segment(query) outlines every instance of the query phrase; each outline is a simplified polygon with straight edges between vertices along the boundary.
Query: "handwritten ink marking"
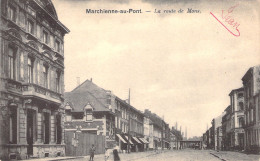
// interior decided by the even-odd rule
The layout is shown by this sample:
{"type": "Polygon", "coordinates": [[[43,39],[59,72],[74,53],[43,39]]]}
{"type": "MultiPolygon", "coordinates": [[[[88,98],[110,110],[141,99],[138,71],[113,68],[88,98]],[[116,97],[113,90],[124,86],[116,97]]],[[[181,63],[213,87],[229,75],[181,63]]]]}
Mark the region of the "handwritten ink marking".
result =
{"type": "Polygon", "coordinates": [[[222,13],[221,17],[223,21],[237,31],[237,34],[236,34],[233,32],[222,22],[211,12],[210,13],[221,25],[225,28],[233,35],[237,37],[241,36],[240,35],[240,32],[238,28],[241,25],[237,22],[235,22],[235,21],[231,14],[234,10],[239,4],[238,4],[234,6],[233,6],[228,9],[227,14],[224,13],[224,10],[222,10],[222,13]]]}

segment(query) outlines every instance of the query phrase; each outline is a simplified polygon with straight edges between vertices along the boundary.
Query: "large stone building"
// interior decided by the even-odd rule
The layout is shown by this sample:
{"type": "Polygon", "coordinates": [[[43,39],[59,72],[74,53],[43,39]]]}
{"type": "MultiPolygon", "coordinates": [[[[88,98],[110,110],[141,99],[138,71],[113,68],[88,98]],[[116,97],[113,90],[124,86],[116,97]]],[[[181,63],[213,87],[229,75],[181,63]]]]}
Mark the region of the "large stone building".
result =
{"type": "Polygon", "coordinates": [[[43,157],[64,155],[64,150],[63,107],[61,106],[63,102],[64,80],[64,35],[70,31],[58,20],[54,6],[50,0],[1,0],[0,37],[0,112],[0,159],[6,159],[11,158],[24,159],[30,157],[43,157]]]}
{"type": "Polygon", "coordinates": [[[229,97],[230,95],[231,114],[231,137],[230,143],[231,149],[242,150],[244,149],[244,131],[243,127],[244,123],[244,89],[242,88],[238,88],[240,89],[235,89],[230,92],[229,97]]]}
{"type": "Polygon", "coordinates": [[[260,66],[254,66],[256,67],[251,67],[242,78],[244,90],[244,94],[245,114],[245,128],[244,126],[245,132],[245,150],[255,152],[260,152],[260,93],[260,66]]]}

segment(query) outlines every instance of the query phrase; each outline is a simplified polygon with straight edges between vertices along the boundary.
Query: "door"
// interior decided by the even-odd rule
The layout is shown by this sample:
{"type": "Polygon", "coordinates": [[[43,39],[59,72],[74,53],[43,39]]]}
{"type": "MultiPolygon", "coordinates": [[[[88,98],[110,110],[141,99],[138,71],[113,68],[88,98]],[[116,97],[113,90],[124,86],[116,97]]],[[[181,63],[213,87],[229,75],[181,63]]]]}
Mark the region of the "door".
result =
{"type": "Polygon", "coordinates": [[[33,124],[34,120],[34,111],[29,109],[27,111],[27,144],[28,142],[27,152],[29,156],[32,155],[33,155],[33,144],[34,136],[33,138],[34,134],[33,136],[34,132],[34,122],[33,124]]]}

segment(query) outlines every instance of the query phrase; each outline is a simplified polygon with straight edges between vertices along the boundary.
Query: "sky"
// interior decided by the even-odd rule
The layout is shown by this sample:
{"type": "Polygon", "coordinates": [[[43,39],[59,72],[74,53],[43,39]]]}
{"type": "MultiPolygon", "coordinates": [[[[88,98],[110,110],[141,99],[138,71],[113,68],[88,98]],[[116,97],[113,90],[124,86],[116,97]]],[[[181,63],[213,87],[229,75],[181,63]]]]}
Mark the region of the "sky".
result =
{"type": "Polygon", "coordinates": [[[78,76],[81,83],[88,79],[92,78],[94,83],[103,88],[109,90],[122,99],[127,99],[129,87],[131,91],[131,104],[139,110],[149,109],[161,117],[172,126],[178,121],[178,129],[182,126],[183,131],[187,126],[188,137],[201,136],[211,124],[212,119],[220,115],[230,103],[229,96],[230,90],[242,87],[241,78],[250,67],[260,64],[259,41],[259,1],[204,1],[200,0],[180,1],[164,0],[160,1],[150,0],[128,0],[124,1],[114,0],[82,0],[78,1],[68,0],[53,0],[59,19],[64,25],[70,29],[70,33],[65,36],[65,91],[70,91],[76,87],[78,76]],[[126,10],[131,9],[142,10],[142,13],[112,14],[87,14],[85,9],[111,9],[126,10]],[[176,10],[176,13],[154,13],[155,10],[176,10]],[[200,10],[200,13],[186,13],[188,8],[200,10]],[[178,13],[179,9],[184,9],[183,13],[178,13]],[[239,29],[240,36],[233,36],[237,34],[239,29]]]}

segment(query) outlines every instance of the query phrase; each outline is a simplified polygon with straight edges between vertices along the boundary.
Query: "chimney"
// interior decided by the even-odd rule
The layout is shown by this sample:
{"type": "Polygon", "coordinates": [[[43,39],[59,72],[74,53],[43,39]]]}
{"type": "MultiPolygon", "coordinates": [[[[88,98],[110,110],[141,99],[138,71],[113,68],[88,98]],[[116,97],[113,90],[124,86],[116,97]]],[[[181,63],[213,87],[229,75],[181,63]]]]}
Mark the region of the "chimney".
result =
{"type": "Polygon", "coordinates": [[[92,78],[90,78],[91,83],[92,82],[92,78]]]}
{"type": "Polygon", "coordinates": [[[80,84],[80,77],[75,78],[77,79],[77,86],[81,85],[80,84]]]}

